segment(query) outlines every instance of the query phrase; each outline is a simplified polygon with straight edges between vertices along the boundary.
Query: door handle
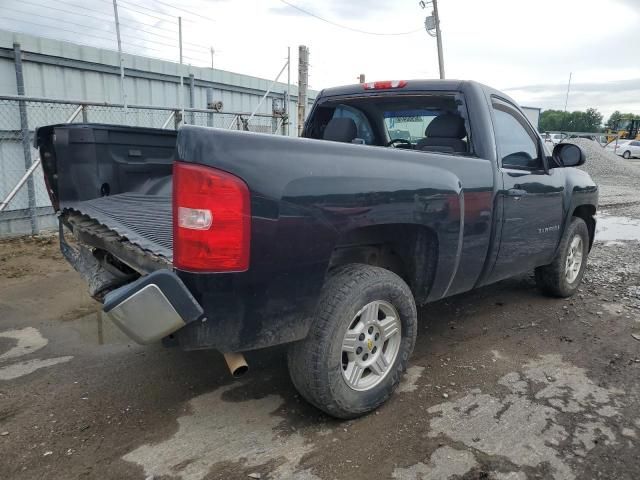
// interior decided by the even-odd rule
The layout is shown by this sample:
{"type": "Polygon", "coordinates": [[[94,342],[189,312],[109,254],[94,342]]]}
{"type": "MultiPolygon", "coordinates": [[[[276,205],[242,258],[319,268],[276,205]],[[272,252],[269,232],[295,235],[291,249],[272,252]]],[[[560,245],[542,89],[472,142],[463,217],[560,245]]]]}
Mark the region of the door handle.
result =
{"type": "Polygon", "coordinates": [[[517,197],[518,198],[527,194],[527,191],[522,189],[514,188],[510,188],[512,189],[507,190],[507,196],[513,197],[517,197]]]}

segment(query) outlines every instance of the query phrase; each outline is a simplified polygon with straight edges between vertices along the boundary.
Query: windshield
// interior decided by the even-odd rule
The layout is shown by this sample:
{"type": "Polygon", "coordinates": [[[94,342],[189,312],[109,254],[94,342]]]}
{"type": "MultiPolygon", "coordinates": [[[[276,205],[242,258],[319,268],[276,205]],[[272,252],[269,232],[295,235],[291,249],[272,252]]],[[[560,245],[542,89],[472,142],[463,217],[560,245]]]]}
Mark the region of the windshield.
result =
{"type": "Polygon", "coordinates": [[[390,139],[402,139],[416,142],[424,137],[426,129],[433,119],[438,116],[441,112],[437,110],[415,109],[417,110],[406,110],[386,111],[383,113],[385,125],[390,139]]]}

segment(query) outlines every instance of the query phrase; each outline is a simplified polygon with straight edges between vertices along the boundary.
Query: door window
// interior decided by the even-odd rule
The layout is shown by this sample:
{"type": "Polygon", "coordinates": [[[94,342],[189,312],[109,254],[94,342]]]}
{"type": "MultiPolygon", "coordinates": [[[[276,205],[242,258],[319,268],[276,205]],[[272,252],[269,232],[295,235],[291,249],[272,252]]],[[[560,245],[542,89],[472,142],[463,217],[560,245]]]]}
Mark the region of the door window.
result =
{"type": "Polygon", "coordinates": [[[493,103],[494,119],[494,127],[497,146],[502,166],[506,168],[511,168],[533,170],[542,169],[542,163],[538,151],[536,137],[527,126],[525,119],[513,109],[500,103],[493,103]]]}

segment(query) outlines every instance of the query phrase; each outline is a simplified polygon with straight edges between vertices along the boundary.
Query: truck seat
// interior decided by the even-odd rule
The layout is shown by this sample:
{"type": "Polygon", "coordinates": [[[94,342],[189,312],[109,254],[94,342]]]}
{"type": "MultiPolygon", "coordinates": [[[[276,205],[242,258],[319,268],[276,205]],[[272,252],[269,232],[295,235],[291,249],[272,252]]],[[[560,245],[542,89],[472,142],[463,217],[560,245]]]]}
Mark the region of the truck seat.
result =
{"type": "Polygon", "coordinates": [[[416,147],[417,150],[453,153],[458,153],[467,152],[467,145],[463,138],[467,136],[465,125],[463,118],[456,114],[450,113],[446,113],[436,117],[430,122],[425,131],[425,137],[417,142],[416,147]]]}
{"type": "Polygon", "coordinates": [[[350,118],[340,117],[338,118],[332,118],[327,124],[323,133],[323,139],[325,140],[349,143],[357,137],[357,127],[355,121],[350,118]]]}

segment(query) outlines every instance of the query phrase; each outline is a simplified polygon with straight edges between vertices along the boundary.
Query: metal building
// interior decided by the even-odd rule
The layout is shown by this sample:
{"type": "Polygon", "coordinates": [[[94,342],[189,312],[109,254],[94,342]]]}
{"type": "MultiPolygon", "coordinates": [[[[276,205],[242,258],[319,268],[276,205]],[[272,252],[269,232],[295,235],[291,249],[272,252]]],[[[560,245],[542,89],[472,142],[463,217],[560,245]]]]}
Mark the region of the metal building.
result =
{"type": "MultiPolygon", "coordinates": [[[[288,83],[259,78],[216,69],[197,67],[135,55],[124,54],[126,105],[121,94],[119,54],[113,51],[0,30],[0,202],[9,194],[38,155],[31,146],[34,129],[45,124],[83,121],[165,128],[175,128],[183,123],[279,134],[297,135],[297,87],[291,84],[287,103],[288,83]]],[[[0,235],[36,232],[56,225],[42,177],[38,169],[0,214],[0,235]]],[[[312,105],[317,92],[308,90],[308,103],[312,105]]],[[[274,77],[282,69],[282,65],[274,65],[274,77]]]]}
{"type": "Polygon", "coordinates": [[[536,129],[539,127],[539,119],[541,111],[541,108],[533,107],[521,106],[521,109],[536,129]]]}

